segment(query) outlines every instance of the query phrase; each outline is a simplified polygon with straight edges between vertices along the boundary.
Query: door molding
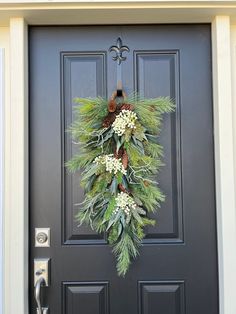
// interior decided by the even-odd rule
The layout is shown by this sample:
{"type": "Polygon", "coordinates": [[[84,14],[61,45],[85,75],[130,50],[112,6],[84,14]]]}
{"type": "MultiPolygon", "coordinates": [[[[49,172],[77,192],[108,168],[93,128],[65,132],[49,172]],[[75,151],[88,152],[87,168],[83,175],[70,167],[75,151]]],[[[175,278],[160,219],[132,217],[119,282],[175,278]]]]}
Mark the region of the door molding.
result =
{"type": "MultiPolygon", "coordinates": [[[[5,224],[4,235],[8,242],[4,255],[4,265],[5,271],[4,288],[5,292],[4,301],[5,314],[28,314],[28,196],[28,76],[28,50],[27,25],[24,18],[10,18],[10,103],[6,105],[5,114],[11,116],[6,125],[6,135],[5,140],[10,148],[5,153],[6,164],[5,171],[9,187],[5,192],[5,224]]],[[[236,232],[235,196],[233,144],[232,101],[231,89],[232,83],[230,57],[230,16],[216,16],[212,21],[213,83],[213,105],[214,117],[215,151],[216,194],[218,247],[220,314],[236,314],[236,299],[234,285],[236,281],[236,250],[235,246],[236,232]]],[[[187,21],[183,18],[182,23],[187,21]]],[[[115,8],[113,14],[116,14],[115,8]]]]}
{"type": "Polygon", "coordinates": [[[199,23],[212,22],[215,15],[224,14],[230,16],[233,22],[236,22],[236,1],[232,0],[146,0],[68,0],[70,1],[60,0],[51,1],[39,0],[35,1],[33,0],[7,0],[1,1],[0,12],[0,24],[5,26],[9,25],[9,19],[14,16],[24,16],[28,24],[33,25],[75,25],[106,24],[157,23],[199,23]]]}
{"type": "Polygon", "coordinates": [[[8,242],[4,254],[4,270],[5,274],[4,283],[4,289],[5,293],[4,300],[4,313],[11,313],[28,314],[28,82],[27,78],[28,72],[28,49],[27,26],[23,18],[14,18],[10,20],[10,100],[5,109],[5,116],[10,117],[6,122],[6,136],[5,141],[8,147],[5,152],[5,175],[6,179],[5,202],[5,238],[8,242]]]}
{"type": "Polygon", "coordinates": [[[219,285],[220,307],[220,314],[233,314],[236,310],[235,290],[232,288],[236,279],[236,251],[235,247],[236,231],[235,198],[234,166],[233,123],[232,83],[231,68],[230,19],[226,16],[216,16],[212,24],[212,50],[213,72],[213,101],[214,123],[215,164],[216,198],[217,224],[218,254],[219,285]]]}
{"type": "Polygon", "coordinates": [[[3,155],[4,149],[3,151],[4,143],[4,93],[4,76],[5,78],[4,73],[5,68],[4,61],[4,54],[5,52],[3,48],[0,48],[0,314],[3,314],[3,306],[2,308],[3,300],[3,247],[4,243],[3,226],[3,208],[4,186],[4,182],[3,161],[4,157],[3,155]]]}

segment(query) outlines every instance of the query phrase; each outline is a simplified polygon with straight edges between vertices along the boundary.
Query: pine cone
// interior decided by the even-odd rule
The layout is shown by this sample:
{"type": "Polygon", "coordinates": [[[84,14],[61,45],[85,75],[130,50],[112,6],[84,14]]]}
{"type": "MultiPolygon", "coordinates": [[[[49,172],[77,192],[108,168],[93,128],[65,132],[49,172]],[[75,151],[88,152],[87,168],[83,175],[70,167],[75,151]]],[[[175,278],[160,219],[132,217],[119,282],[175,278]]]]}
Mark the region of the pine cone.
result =
{"type": "Polygon", "coordinates": [[[128,155],[126,151],[124,150],[122,157],[122,162],[124,169],[127,169],[128,165],[128,155]]]}
{"type": "Polygon", "coordinates": [[[131,104],[127,104],[126,103],[122,104],[123,105],[119,108],[122,110],[128,110],[132,111],[134,108],[135,107],[131,104]]]}
{"type": "Polygon", "coordinates": [[[119,190],[125,193],[127,193],[127,192],[124,186],[120,183],[119,185],[118,183],[118,186],[119,190]]]}
{"type": "Polygon", "coordinates": [[[143,182],[146,187],[150,185],[150,183],[148,181],[144,180],[143,182]]]}
{"type": "Polygon", "coordinates": [[[114,153],[114,157],[117,159],[121,158],[123,154],[123,149],[121,149],[123,148],[119,149],[118,154],[115,149],[114,153]]]}
{"type": "Polygon", "coordinates": [[[108,127],[114,122],[116,118],[116,114],[114,113],[109,113],[104,119],[102,125],[104,127],[108,127]]]}
{"type": "Polygon", "coordinates": [[[109,101],[108,106],[108,111],[112,113],[115,112],[117,106],[115,100],[113,100],[113,99],[109,101]]]}
{"type": "Polygon", "coordinates": [[[118,187],[120,191],[125,193],[131,196],[132,196],[132,193],[130,191],[126,190],[124,186],[122,184],[118,184],[118,187]]]}

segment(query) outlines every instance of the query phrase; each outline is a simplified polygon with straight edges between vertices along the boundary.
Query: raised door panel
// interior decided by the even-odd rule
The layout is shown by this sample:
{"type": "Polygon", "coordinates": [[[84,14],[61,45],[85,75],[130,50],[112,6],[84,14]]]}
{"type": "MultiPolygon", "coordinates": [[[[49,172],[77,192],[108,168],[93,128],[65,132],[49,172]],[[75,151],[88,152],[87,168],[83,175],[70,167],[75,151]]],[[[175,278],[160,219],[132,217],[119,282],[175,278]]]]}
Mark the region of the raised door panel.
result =
{"type": "Polygon", "coordinates": [[[139,297],[140,301],[139,306],[139,314],[185,314],[185,305],[184,286],[184,282],[180,281],[172,282],[139,282],[139,297]]]}
{"type": "Polygon", "coordinates": [[[156,226],[148,228],[145,243],[156,243],[183,242],[182,195],[182,182],[181,177],[182,173],[181,160],[180,121],[179,78],[180,73],[179,64],[179,50],[167,51],[135,51],[134,56],[134,65],[135,73],[134,77],[136,90],[145,97],[152,98],[161,96],[164,97],[171,97],[176,105],[176,112],[170,115],[166,115],[163,122],[163,128],[158,139],[164,148],[164,166],[158,175],[158,181],[164,193],[167,197],[165,202],[157,212],[158,213],[151,215],[157,222],[156,226]]]}
{"type": "Polygon", "coordinates": [[[106,282],[72,282],[66,283],[66,281],[63,285],[63,299],[64,303],[63,310],[63,314],[109,314],[108,283],[106,282]]]}
{"type": "MultiPolygon", "coordinates": [[[[75,104],[74,98],[79,97],[89,97],[106,96],[106,52],[95,52],[77,52],[69,53],[65,52],[61,53],[61,81],[62,103],[62,147],[64,148],[62,152],[64,156],[63,161],[70,160],[73,155],[79,151],[78,143],[74,143],[69,132],[67,132],[73,120],[73,108],[75,104]]],[[[66,244],[104,243],[105,241],[104,236],[98,234],[85,225],[83,225],[78,228],[78,224],[75,218],[79,205],[82,201],[84,196],[83,190],[80,186],[80,173],[71,174],[64,167],[63,180],[64,184],[62,193],[63,199],[63,241],[66,244]]]]}

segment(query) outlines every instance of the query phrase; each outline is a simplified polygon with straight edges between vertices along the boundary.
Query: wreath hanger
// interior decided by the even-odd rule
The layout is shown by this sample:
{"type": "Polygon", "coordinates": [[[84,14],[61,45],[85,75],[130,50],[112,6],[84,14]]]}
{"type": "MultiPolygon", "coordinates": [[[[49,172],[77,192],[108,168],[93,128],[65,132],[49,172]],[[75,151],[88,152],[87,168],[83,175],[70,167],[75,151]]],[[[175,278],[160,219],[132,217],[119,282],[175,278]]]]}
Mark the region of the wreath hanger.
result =
{"type": "Polygon", "coordinates": [[[122,83],[120,79],[117,83],[117,90],[114,91],[111,95],[111,101],[115,101],[117,97],[118,98],[123,97],[124,101],[127,97],[127,96],[122,87],[122,83]]]}
{"type": "Polygon", "coordinates": [[[122,62],[126,60],[127,58],[123,56],[123,52],[128,52],[130,51],[129,47],[122,44],[122,41],[120,37],[119,36],[116,42],[116,46],[114,45],[109,48],[109,52],[114,52],[117,54],[111,58],[117,62],[117,90],[112,93],[111,100],[115,100],[117,98],[121,97],[126,98],[126,95],[123,90],[122,85],[122,62]]]}

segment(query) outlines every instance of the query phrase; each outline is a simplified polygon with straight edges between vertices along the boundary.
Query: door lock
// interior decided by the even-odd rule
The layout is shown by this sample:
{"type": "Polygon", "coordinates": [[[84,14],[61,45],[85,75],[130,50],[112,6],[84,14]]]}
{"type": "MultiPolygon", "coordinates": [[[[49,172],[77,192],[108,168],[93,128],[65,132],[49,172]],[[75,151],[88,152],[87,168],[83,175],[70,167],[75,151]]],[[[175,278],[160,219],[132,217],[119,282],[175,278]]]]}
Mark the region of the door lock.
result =
{"type": "Polygon", "coordinates": [[[50,247],[50,228],[35,228],[35,247],[50,247]]]}
{"type": "Polygon", "coordinates": [[[37,234],[37,239],[38,243],[42,244],[46,242],[48,238],[47,234],[43,232],[41,232],[37,234]]]}

